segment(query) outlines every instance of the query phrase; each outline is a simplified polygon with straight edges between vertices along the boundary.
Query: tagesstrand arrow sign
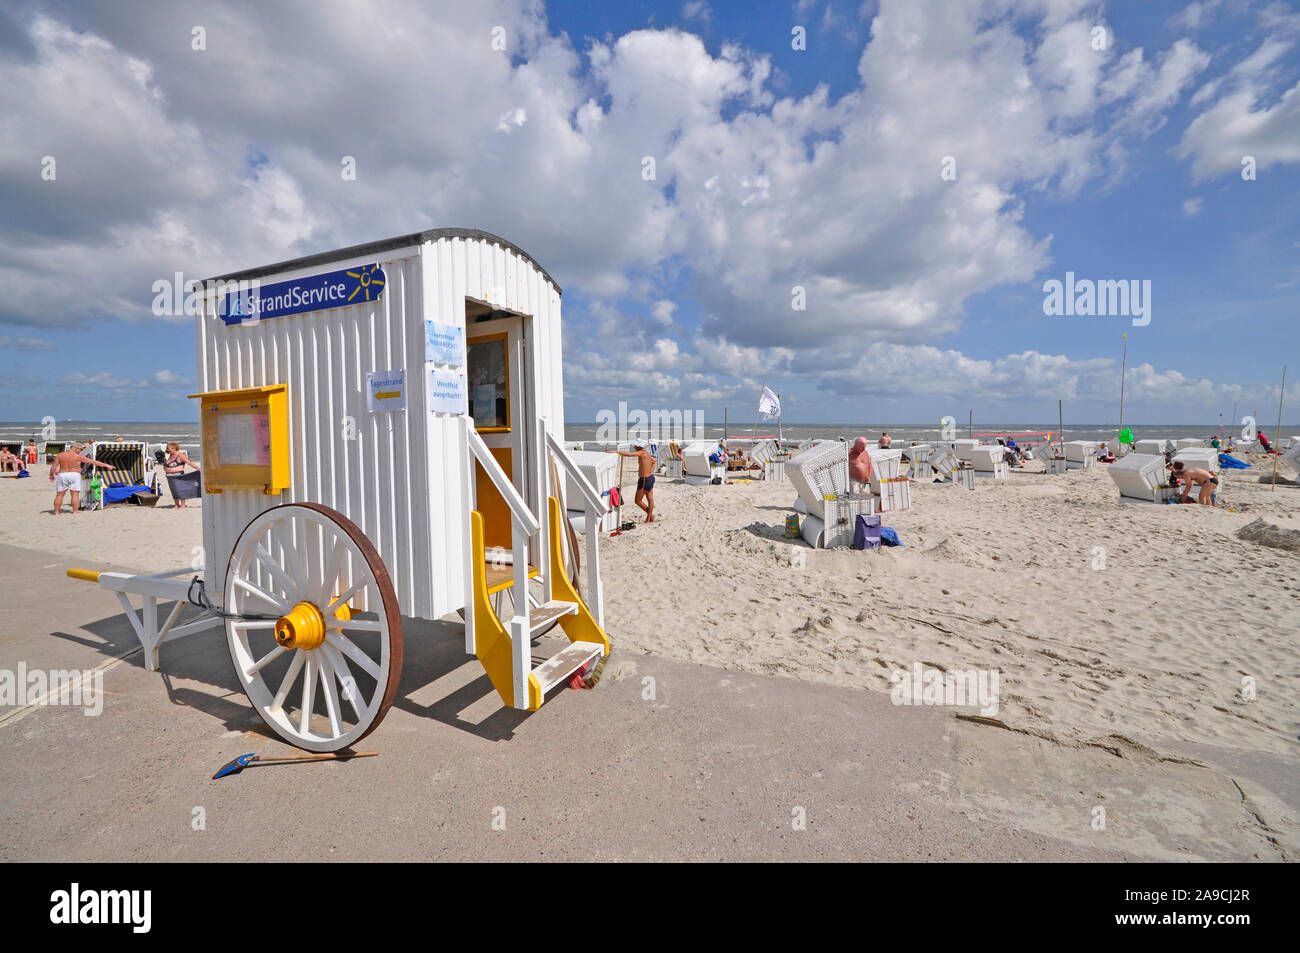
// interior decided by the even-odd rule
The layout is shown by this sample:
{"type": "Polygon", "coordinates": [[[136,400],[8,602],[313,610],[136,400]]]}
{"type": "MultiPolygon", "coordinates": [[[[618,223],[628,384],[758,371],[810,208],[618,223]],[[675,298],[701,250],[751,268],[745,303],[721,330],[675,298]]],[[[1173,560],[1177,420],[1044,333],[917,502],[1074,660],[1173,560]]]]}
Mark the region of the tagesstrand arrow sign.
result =
{"type": "Polygon", "coordinates": [[[371,372],[367,374],[367,399],[368,409],[371,413],[399,411],[406,408],[405,369],[391,369],[371,372]]]}

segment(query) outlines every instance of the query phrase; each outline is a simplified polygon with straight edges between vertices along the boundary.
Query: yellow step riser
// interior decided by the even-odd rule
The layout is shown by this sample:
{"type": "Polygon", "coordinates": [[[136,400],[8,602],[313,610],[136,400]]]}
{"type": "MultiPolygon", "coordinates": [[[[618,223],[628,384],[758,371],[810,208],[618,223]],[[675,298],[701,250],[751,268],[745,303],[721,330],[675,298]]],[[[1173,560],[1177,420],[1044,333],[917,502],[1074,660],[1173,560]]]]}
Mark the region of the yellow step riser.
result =
{"type": "MultiPolygon", "coordinates": [[[[489,597],[494,592],[509,588],[510,584],[487,587],[485,574],[486,566],[483,516],[476,510],[471,515],[474,576],[474,617],[476,654],[506,706],[514,707],[513,683],[513,654],[510,634],[493,609],[489,597]]],[[[570,642],[589,642],[602,645],[606,656],[609,651],[608,635],[600,628],[576,589],[563,572],[554,572],[554,566],[563,566],[560,538],[560,517],[558,500],[551,496],[548,501],[551,546],[550,563],[553,595],[556,600],[575,603],[578,607],[577,613],[563,617],[559,622],[570,642]]],[[[529,673],[529,710],[536,710],[542,704],[543,696],[537,679],[529,673]]],[[[530,568],[530,577],[536,575],[538,570],[530,568]]]]}

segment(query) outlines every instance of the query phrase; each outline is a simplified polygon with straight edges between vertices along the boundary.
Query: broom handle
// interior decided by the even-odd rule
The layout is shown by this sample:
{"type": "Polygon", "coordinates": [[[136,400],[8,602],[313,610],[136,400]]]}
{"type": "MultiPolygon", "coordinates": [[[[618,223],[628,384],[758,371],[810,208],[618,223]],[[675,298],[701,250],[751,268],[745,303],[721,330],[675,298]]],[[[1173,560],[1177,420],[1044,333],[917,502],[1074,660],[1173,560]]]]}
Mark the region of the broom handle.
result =
{"type": "Polygon", "coordinates": [[[343,754],[334,753],[314,754],[307,754],[299,756],[275,757],[258,757],[256,762],[296,762],[320,760],[330,760],[347,759],[358,757],[378,756],[377,750],[343,754]]]}

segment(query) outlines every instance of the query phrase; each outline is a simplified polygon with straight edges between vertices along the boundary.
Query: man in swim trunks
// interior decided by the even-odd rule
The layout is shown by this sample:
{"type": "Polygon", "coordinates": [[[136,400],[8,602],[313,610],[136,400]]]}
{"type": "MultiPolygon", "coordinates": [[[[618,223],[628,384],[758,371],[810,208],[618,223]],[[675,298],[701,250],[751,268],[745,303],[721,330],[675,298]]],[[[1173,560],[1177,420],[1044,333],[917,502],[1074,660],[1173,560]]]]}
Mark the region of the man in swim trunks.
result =
{"type": "Polygon", "coordinates": [[[617,451],[620,456],[638,458],[638,478],[634,503],[647,514],[646,523],[655,521],[653,488],[655,481],[653,473],[657,462],[654,456],[647,450],[645,441],[639,440],[633,445],[637,448],[632,452],[617,451]]]}
{"type": "Polygon", "coordinates": [[[887,432],[883,432],[878,442],[879,449],[887,449],[891,446],[892,439],[887,432]]]}
{"type": "Polygon", "coordinates": [[[1209,471],[1201,468],[1186,468],[1182,461],[1175,461],[1172,466],[1173,474],[1182,480],[1184,488],[1179,503],[1187,502],[1192,485],[1199,485],[1200,489],[1197,502],[1203,505],[1215,505],[1219,483],[1217,477],[1209,471]]]}
{"type": "Polygon", "coordinates": [[[50,471],[50,479],[55,482],[54,516],[60,515],[64,494],[69,492],[73,516],[79,511],[79,500],[82,482],[81,471],[82,463],[111,470],[111,465],[96,461],[80,453],[81,445],[74,445],[72,449],[66,450],[56,455],[50,471]]]}

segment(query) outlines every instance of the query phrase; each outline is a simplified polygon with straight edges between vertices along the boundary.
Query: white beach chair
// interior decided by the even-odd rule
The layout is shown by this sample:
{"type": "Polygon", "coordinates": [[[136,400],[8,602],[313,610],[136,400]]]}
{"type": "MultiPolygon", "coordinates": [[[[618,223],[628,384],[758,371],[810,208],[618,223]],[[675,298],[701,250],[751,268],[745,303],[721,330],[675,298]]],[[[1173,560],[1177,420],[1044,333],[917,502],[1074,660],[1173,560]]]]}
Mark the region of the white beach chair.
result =
{"type": "Polygon", "coordinates": [[[1134,449],[1136,453],[1151,455],[1162,455],[1171,449],[1171,441],[1164,438],[1156,439],[1142,439],[1135,442],[1134,449]]]}
{"type": "Polygon", "coordinates": [[[968,459],[972,462],[978,475],[995,476],[1001,474],[1000,478],[1006,479],[1006,467],[1005,463],[1007,451],[1005,446],[995,444],[978,446],[970,450],[968,459]]]}
{"type": "Polygon", "coordinates": [[[1096,441],[1078,440],[1065,442],[1064,447],[1067,469],[1084,469],[1092,467],[1095,463],[1098,445],[1096,441]]]}
{"type": "Polygon", "coordinates": [[[1204,448],[1195,447],[1178,450],[1173,457],[1173,462],[1182,462],[1185,467],[1196,467],[1206,469],[1212,472],[1217,472],[1220,468],[1218,460],[1218,452],[1212,448],[1204,448]]]}
{"type": "Polygon", "coordinates": [[[952,447],[942,446],[932,451],[929,460],[929,464],[942,479],[951,481],[953,472],[959,461],[952,447]]]}
{"type": "Polygon", "coordinates": [[[786,465],[786,477],[794,486],[809,513],[821,520],[825,519],[824,498],[828,495],[841,495],[849,492],[848,447],[846,443],[837,441],[816,445],[796,455],[786,465]]]}
{"type": "Polygon", "coordinates": [[[1110,465],[1107,469],[1120,491],[1121,500],[1155,503],[1159,501],[1157,487],[1165,481],[1166,471],[1164,454],[1145,454],[1134,451],[1110,465]]]}
{"type": "Polygon", "coordinates": [[[899,478],[904,450],[889,448],[883,449],[868,446],[867,451],[872,463],[872,471],[870,481],[871,491],[879,495],[881,491],[881,480],[899,478]]]}

